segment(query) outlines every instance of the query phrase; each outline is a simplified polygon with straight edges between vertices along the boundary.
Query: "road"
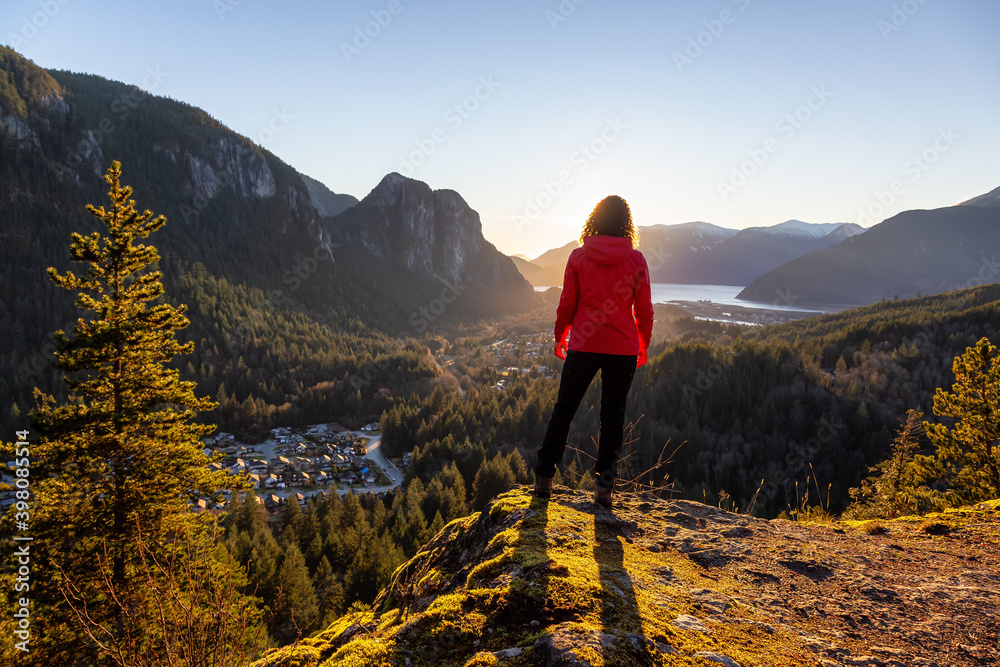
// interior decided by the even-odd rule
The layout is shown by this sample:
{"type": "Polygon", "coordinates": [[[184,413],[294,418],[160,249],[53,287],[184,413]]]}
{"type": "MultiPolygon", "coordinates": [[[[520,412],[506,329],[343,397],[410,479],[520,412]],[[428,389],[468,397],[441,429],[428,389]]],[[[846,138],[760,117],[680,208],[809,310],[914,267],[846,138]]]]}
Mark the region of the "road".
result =
{"type": "Polygon", "coordinates": [[[381,435],[377,436],[364,436],[366,437],[372,437],[368,444],[368,454],[364,457],[373,461],[380,467],[393,482],[391,486],[380,486],[366,487],[358,489],[341,489],[337,492],[344,496],[353,490],[358,493],[382,493],[390,491],[400,486],[403,480],[403,474],[382,453],[380,449],[381,441],[381,435]]]}

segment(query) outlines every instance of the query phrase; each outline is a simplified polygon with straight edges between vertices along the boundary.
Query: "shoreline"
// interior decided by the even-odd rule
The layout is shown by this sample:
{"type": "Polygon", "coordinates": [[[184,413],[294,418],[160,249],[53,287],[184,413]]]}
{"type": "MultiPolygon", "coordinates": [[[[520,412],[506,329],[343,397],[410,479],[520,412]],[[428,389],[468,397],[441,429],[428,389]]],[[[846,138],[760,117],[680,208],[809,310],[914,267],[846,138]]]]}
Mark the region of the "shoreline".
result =
{"type": "Polygon", "coordinates": [[[848,309],[843,307],[838,310],[824,311],[803,309],[799,310],[771,309],[764,307],[753,307],[715,303],[708,301],[669,300],[662,304],[676,306],[682,309],[689,315],[695,318],[737,324],[744,324],[754,326],[763,326],[783,323],[837,312],[848,309]]]}

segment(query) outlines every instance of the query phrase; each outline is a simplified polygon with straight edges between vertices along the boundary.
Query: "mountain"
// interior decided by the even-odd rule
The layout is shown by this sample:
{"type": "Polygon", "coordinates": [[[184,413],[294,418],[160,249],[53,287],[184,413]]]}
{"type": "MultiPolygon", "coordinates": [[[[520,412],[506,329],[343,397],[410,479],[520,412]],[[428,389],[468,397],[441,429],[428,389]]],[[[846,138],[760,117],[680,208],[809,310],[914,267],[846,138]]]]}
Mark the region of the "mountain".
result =
{"type": "MultiPolygon", "coordinates": [[[[790,220],[773,226],[750,228],[738,231],[700,222],[640,227],[640,249],[646,256],[653,282],[691,284],[746,285],[756,278],[790,260],[837,243],[864,230],[860,226],[848,223],[833,223],[819,224],[790,220]]],[[[516,263],[520,271],[534,285],[560,285],[568,254],[579,244],[573,242],[563,247],[551,250],[532,261],[516,263]]]]}
{"type": "Polygon", "coordinates": [[[864,230],[855,224],[828,224],[814,225],[797,221],[790,221],[770,227],[760,227],[743,229],[722,243],[706,252],[699,252],[685,263],[674,267],[669,259],[667,263],[667,268],[654,273],[654,278],[661,282],[686,282],[712,284],[745,285],[767,272],[791,260],[840,242],[845,238],[864,230]]]}
{"type": "MultiPolygon", "coordinates": [[[[482,278],[491,289],[505,285],[523,294],[528,288],[509,261],[483,239],[479,218],[456,193],[434,195],[434,224],[441,233],[424,236],[428,228],[405,231],[413,221],[423,222],[420,208],[430,200],[407,196],[420,189],[414,180],[401,190],[394,186],[403,177],[389,176],[369,195],[362,209],[368,217],[362,234],[356,237],[339,235],[336,250],[331,235],[362,214],[329,222],[357,205],[355,197],[335,194],[322,184],[297,172],[266,150],[226,128],[199,109],[96,76],[43,70],[4,46],[0,52],[0,119],[3,153],[2,207],[5,267],[26,263],[24,252],[39,251],[32,265],[4,280],[44,284],[44,265],[69,266],[66,250],[70,232],[89,230],[93,224],[82,205],[101,202],[105,187],[102,176],[113,158],[123,161],[125,182],[134,186],[141,205],[168,216],[168,223],[156,240],[168,280],[177,275],[176,263],[205,265],[213,275],[263,288],[318,314],[372,320],[372,302],[391,308],[373,323],[392,330],[407,314],[435,299],[445,278],[473,283],[482,278]],[[403,282],[411,271],[417,280],[398,290],[384,278],[389,274],[403,282]],[[389,245],[405,239],[398,253],[387,251],[389,245]]],[[[475,309],[488,316],[498,314],[488,307],[475,309]]]]}
{"type": "Polygon", "coordinates": [[[973,204],[930,210],[905,211],[844,242],[793,260],[759,277],[740,293],[739,298],[752,301],[772,302],[779,293],[798,305],[861,305],[874,303],[882,299],[907,298],[923,294],[932,294],[998,281],[1000,273],[995,254],[1000,245],[1000,207],[973,204]]]}
{"type": "Polygon", "coordinates": [[[961,203],[960,205],[973,206],[978,206],[994,208],[1000,208],[1000,187],[999,187],[987,193],[961,203]]]}
{"type": "Polygon", "coordinates": [[[532,285],[536,287],[549,287],[562,284],[563,269],[556,266],[551,266],[545,267],[539,266],[530,260],[515,256],[510,256],[520,274],[532,285]]]}
{"type": "Polygon", "coordinates": [[[454,291],[456,299],[460,296],[466,311],[487,314],[491,312],[518,312],[539,303],[531,287],[518,272],[512,260],[502,254],[483,237],[480,217],[457,192],[450,190],[433,191],[424,183],[391,172],[359,203],[328,221],[331,236],[348,242],[370,254],[373,264],[384,270],[391,268],[404,280],[430,282],[427,289],[432,292],[441,286],[454,291]]]}
{"type": "MultiPolygon", "coordinates": [[[[7,47],[0,49],[0,323],[0,401],[20,415],[30,407],[33,383],[58,395],[65,388],[48,366],[54,329],[70,328],[78,315],[72,295],[50,284],[45,267],[79,271],[68,256],[71,234],[99,231],[85,204],[105,205],[107,186],[102,177],[113,159],[123,163],[123,183],[134,187],[137,204],[169,219],[150,241],[158,249],[167,298],[189,302],[192,326],[184,333],[197,341],[198,359],[186,363],[200,387],[234,401],[233,419],[245,410],[270,419],[305,387],[352,374],[371,359],[400,359],[366,370],[365,382],[415,382],[426,374],[426,358],[385,334],[419,336],[429,328],[520,312],[540,303],[510,262],[483,239],[478,216],[455,193],[424,196],[425,185],[388,176],[361,207],[352,196],[336,194],[193,106],[93,75],[42,69],[7,47]],[[425,220],[422,207],[432,205],[435,235],[425,237],[404,226],[425,220]],[[405,237],[409,249],[392,245],[405,237]]],[[[326,403],[343,405],[337,389],[310,403],[317,414],[326,403]]],[[[379,412],[354,402],[357,413],[377,418],[379,412]]]]}
{"type": "Polygon", "coordinates": [[[413,558],[400,568],[369,610],[354,610],[312,637],[268,653],[254,667],[381,665],[549,666],[722,665],[729,667],[843,665],[997,665],[1000,630],[995,622],[996,590],[1000,577],[996,540],[1000,530],[1000,502],[996,501],[928,517],[886,521],[810,523],[759,519],[691,501],[664,501],[649,493],[618,493],[613,511],[597,507],[584,492],[559,487],[550,501],[532,498],[527,487],[518,487],[498,497],[480,513],[451,522],[413,558]]]}
{"type": "Polygon", "coordinates": [[[311,203],[321,217],[329,217],[339,214],[358,203],[358,199],[351,195],[334,193],[322,183],[303,174],[301,176],[309,193],[311,203]]]}
{"type": "Polygon", "coordinates": [[[561,247],[547,251],[533,260],[522,257],[511,256],[518,270],[531,285],[539,287],[561,286],[566,263],[571,252],[579,246],[578,242],[572,241],[561,247]]]}

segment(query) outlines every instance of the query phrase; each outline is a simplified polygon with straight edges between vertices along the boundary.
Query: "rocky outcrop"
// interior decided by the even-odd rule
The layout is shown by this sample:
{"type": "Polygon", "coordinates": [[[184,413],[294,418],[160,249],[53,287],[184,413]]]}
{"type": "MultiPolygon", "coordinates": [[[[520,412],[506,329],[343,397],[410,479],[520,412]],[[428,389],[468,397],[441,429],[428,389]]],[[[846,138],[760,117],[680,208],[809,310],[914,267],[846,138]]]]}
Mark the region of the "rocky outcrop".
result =
{"type": "Polygon", "coordinates": [[[232,136],[230,137],[219,137],[205,147],[200,157],[187,152],[185,159],[190,186],[195,194],[210,200],[224,187],[231,187],[243,199],[265,199],[273,196],[276,191],[275,178],[267,164],[259,153],[245,140],[232,136]]]}
{"type": "Polygon", "coordinates": [[[0,131],[10,136],[16,141],[18,146],[22,148],[27,147],[39,148],[40,144],[38,136],[29,126],[26,122],[12,115],[5,115],[0,109],[0,131]]]}
{"type": "Polygon", "coordinates": [[[888,522],[834,522],[815,524],[763,520],[692,502],[660,500],[649,494],[621,493],[612,511],[595,506],[586,493],[558,488],[550,501],[538,500],[523,486],[498,497],[484,512],[450,523],[400,570],[369,612],[346,615],[316,637],[269,653],[257,667],[370,665],[555,666],[700,664],[733,667],[813,666],[956,667],[1000,664],[1000,631],[995,622],[1000,599],[1000,502],[924,517],[910,517],[888,522]]]}
{"type": "Polygon", "coordinates": [[[433,191],[424,183],[391,172],[356,206],[347,212],[355,222],[351,237],[377,258],[387,263],[455,284],[513,287],[526,294],[531,290],[510,259],[502,254],[483,237],[479,214],[471,208],[458,193],[450,190],[433,191]]]}

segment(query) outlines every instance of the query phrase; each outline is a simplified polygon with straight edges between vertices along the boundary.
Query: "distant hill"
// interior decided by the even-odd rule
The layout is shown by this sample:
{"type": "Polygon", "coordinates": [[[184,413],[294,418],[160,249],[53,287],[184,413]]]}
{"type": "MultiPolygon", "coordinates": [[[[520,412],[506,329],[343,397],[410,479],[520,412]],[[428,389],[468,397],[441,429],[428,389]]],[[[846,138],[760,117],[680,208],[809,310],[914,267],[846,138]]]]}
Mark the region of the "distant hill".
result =
{"type": "MultiPolygon", "coordinates": [[[[691,284],[745,285],[766,272],[790,260],[837,243],[864,230],[857,225],[846,223],[817,224],[791,220],[774,226],[750,228],[737,231],[702,222],[640,227],[640,249],[647,257],[653,282],[691,284]]],[[[516,262],[521,274],[534,285],[560,285],[567,257],[579,244],[572,242],[562,247],[551,250],[529,262],[516,262]]]]}
{"type": "Polygon", "coordinates": [[[571,241],[563,246],[547,251],[533,260],[520,256],[511,256],[516,266],[525,279],[534,286],[541,287],[561,286],[566,263],[571,252],[580,245],[577,241],[571,241]]]}
{"type": "Polygon", "coordinates": [[[310,196],[310,201],[321,217],[331,217],[343,212],[358,203],[358,199],[351,195],[334,193],[322,183],[308,176],[301,174],[310,196]]]}
{"type": "Polygon", "coordinates": [[[877,302],[882,299],[909,298],[922,294],[934,294],[1000,280],[1000,268],[995,255],[1000,248],[1000,207],[973,204],[929,210],[905,211],[846,241],[788,262],[755,280],[739,294],[739,298],[752,301],[772,302],[778,294],[797,305],[863,305],[877,302]]]}
{"type": "MultiPolygon", "coordinates": [[[[863,231],[861,227],[851,224],[812,224],[799,221],[788,221],[775,226],[748,228],[723,237],[717,235],[706,237],[712,241],[701,245],[688,245],[682,242],[664,246],[673,254],[655,269],[648,253],[653,280],[658,282],[702,284],[746,285],[758,277],[790,260],[839,242],[848,236],[863,231]]],[[[649,249],[657,243],[662,243],[659,238],[647,234],[643,242],[644,249],[649,249]]]]}
{"type": "Polygon", "coordinates": [[[960,205],[974,206],[978,206],[994,208],[1000,208],[1000,186],[990,192],[966,201],[960,205]]]}

